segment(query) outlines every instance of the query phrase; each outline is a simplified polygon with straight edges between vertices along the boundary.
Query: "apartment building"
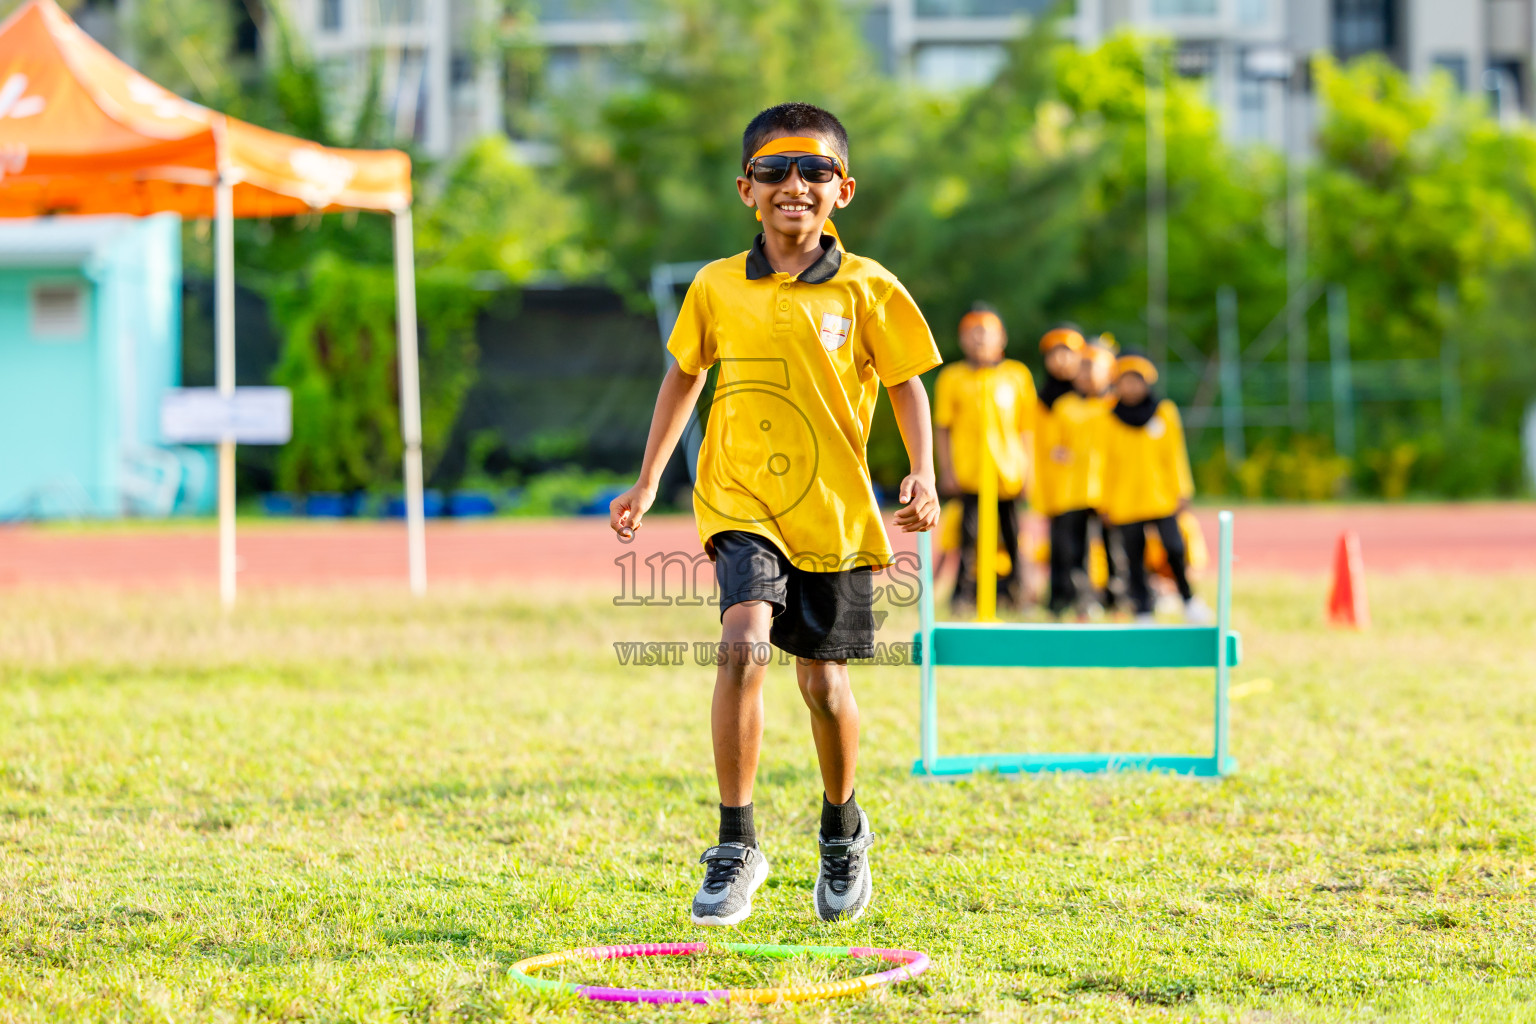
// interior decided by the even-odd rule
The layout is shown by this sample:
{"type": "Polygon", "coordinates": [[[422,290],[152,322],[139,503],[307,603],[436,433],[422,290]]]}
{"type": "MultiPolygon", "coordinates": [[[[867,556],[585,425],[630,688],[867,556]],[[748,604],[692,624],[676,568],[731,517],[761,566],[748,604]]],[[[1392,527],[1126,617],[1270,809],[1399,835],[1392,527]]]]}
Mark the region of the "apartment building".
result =
{"type": "Polygon", "coordinates": [[[370,74],[379,73],[387,113],[393,120],[395,137],[416,141],[427,155],[448,156],[479,136],[503,130],[501,72],[488,31],[499,15],[500,0],[287,0],[290,15],[308,42],[344,115],[361,100],[370,74]]]}
{"type": "MultiPolygon", "coordinates": [[[[1307,136],[1294,113],[1311,108],[1304,55],[1327,51],[1345,59],[1369,52],[1383,53],[1418,79],[1443,70],[1465,90],[1485,93],[1503,118],[1531,117],[1536,51],[1536,0],[1075,0],[1062,29],[1088,47],[1126,26],[1172,38],[1180,73],[1204,82],[1231,138],[1286,147],[1307,136]]],[[[506,89],[495,40],[508,0],[282,0],[321,64],[342,116],[361,101],[372,69],[377,69],[396,138],[413,140],[432,156],[448,156],[483,134],[506,130],[506,89]]],[[[886,72],[941,91],[988,81],[1005,58],[1007,44],[1035,18],[1055,8],[1055,0],[848,0],[858,9],[866,39],[886,72]]],[[[622,83],[620,54],[645,33],[650,0],[533,0],[535,44],[542,47],[545,86],[557,91],[583,85],[606,88],[622,83]]],[[[93,0],[82,12],[82,24],[111,45],[114,20],[101,14],[104,0],[93,0]]],[[[108,0],[120,13],[135,0],[108,0]]]]}
{"type": "MultiPolygon", "coordinates": [[[[1485,91],[1504,117],[1531,115],[1533,55],[1536,51],[1536,0],[1076,0],[1062,30],[1088,47],[1125,26],[1163,34],[1175,40],[1179,72],[1205,81],[1231,138],[1285,147],[1299,135],[1288,116],[1287,98],[1310,92],[1302,56],[1327,51],[1345,59],[1369,52],[1381,52],[1419,79],[1438,68],[1449,73],[1463,89],[1485,91]]],[[[863,6],[864,34],[888,72],[936,89],[960,88],[989,80],[1005,58],[1007,44],[1033,19],[1055,8],[1055,0],[873,0],[863,6]]],[[[641,30],[636,0],[545,0],[540,11],[539,37],[549,49],[547,67],[556,83],[577,78],[601,82],[613,48],[632,42],[641,30]]]]}
{"type": "MultiPolygon", "coordinates": [[[[1230,137],[1285,146],[1295,137],[1287,120],[1287,97],[1293,91],[1303,97],[1311,90],[1301,57],[1324,51],[1343,59],[1379,51],[1420,80],[1437,69],[1447,72],[1465,90],[1485,91],[1502,117],[1531,116],[1531,78],[1536,42],[1534,0],[1078,0],[1063,29],[1086,47],[1127,26],[1173,38],[1180,73],[1205,80],[1230,137]]],[[[875,9],[873,42],[884,50],[892,70],[938,89],[984,82],[1004,60],[1006,42],[1033,18],[1054,7],[1052,0],[888,0],[875,9]]]]}

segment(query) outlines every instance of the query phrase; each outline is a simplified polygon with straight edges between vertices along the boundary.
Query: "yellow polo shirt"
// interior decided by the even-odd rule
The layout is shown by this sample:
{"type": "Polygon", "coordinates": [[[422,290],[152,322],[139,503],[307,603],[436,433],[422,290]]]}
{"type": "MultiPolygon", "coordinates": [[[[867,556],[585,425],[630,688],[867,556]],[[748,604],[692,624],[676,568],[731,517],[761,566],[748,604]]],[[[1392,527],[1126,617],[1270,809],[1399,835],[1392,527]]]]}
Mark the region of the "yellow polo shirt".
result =
{"type": "Polygon", "coordinates": [[[1032,430],[1037,399],[1033,379],[1027,367],[1019,361],[1006,359],[992,367],[976,366],[968,362],[951,363],[940,372],[935,383],[934,408],[935,425],[949,432],[951,468],[962,492],[978,494],[982,456],[982,436],[986,437],[997,470],[999,499],[1013,499],[1023,493],[1029,457],[1023,436],[1032,430]]]}
{"type": "Polygon", "coordinates": [[[1174,516],[1180,502],[1193,497],[1194,487],[1181,421],[1175,404],[1165,399],[1158,404],[1150,420],[1144,426],[1132,427],[1112,414],[1106,419],[1106,453],[1103,497],[1099,509],[1109,521],[1118,525],[1131,524],[1174,516]]]}
{"type": "Polygon", "coordinates": [[[741,530],[770,539],[797,567],[814,572],[891,564],[892,550],[875,500],[865,451],[879,385],[895,386],[941,363],[931,332],[911,296],[894,276],[875,261],[844,252],[829,233],[822,238],[823,256],[797,276],[773,271],[757,238],[750,251],[706,265],[696,276],[685,297],[667,347],[684,372],[697,375],[718,362],[719,370],[698,463],[693,502],[701,541],[712,555],[711,536],[725,530],[741,530]]]}
{"type": "Polygon", "coordinates": [[[1041,403],[1035,437],[1037,471],[1032,500],[1038,511],[1047,516],[1057,516],[1067,512],[1099,507],[1102,492],[1107,423],[1111,399],[1086,397],[1074,391],[1058,397],[1048,411],[1041,403]]]}

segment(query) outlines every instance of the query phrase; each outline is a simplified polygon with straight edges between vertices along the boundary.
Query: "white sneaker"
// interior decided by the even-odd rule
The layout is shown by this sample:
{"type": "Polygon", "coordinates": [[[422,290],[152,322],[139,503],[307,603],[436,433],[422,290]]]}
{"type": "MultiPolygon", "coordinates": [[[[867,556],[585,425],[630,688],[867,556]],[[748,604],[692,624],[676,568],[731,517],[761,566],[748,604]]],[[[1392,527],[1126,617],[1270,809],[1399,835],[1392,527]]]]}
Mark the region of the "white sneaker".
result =
{"type": "Polygon", "coordinates": [[[1196,625],[1210,625],[1215,623],[1215,615],[1211,608],[1198,596],[1193,596],[1184,603],[1184,618],[1186,623],[1196,625]]]}

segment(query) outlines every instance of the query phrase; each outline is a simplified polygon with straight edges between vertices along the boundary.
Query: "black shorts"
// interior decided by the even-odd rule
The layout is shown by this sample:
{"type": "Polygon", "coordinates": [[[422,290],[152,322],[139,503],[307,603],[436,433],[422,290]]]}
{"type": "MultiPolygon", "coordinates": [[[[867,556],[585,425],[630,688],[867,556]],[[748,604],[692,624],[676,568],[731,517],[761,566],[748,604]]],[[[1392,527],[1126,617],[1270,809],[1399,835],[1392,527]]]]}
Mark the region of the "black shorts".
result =
{"type": "Polygon", "coordinates": [[[798,568],[767,538],[734,529],[714,534],[709,541],[714,552],[721,616],[730,605],[752,600],[768,601],[774,608],[769,640],[778,648],[798,657],[816,660],[838,660],[874,657],[873,572],[869,566],[830,572],[814,572],[798,568]]]}

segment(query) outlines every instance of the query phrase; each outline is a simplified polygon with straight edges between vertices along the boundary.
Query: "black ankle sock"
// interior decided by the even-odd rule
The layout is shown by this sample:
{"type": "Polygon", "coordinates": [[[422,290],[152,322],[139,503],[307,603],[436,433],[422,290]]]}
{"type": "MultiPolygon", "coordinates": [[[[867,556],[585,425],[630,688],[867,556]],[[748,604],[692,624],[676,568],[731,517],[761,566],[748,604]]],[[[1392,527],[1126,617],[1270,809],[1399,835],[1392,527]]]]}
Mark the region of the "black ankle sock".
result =
{"type": "Polygon", "coordinates": [[[821,834],[829,839],[837,838],[846,839],[855,837],[859,828],[859,810],[855,798],[856,794],[851,794],[847,802],[841,805],[833,805],[824,794],[821,816],[821,834]]]}
{"type": "Polygon", "coordinates": [[[738,843],[747,846],[757,846],[753,813],[753,804],[749,803],[740,807],[730,807],[720,804],[719,844],[738,843]]]}

